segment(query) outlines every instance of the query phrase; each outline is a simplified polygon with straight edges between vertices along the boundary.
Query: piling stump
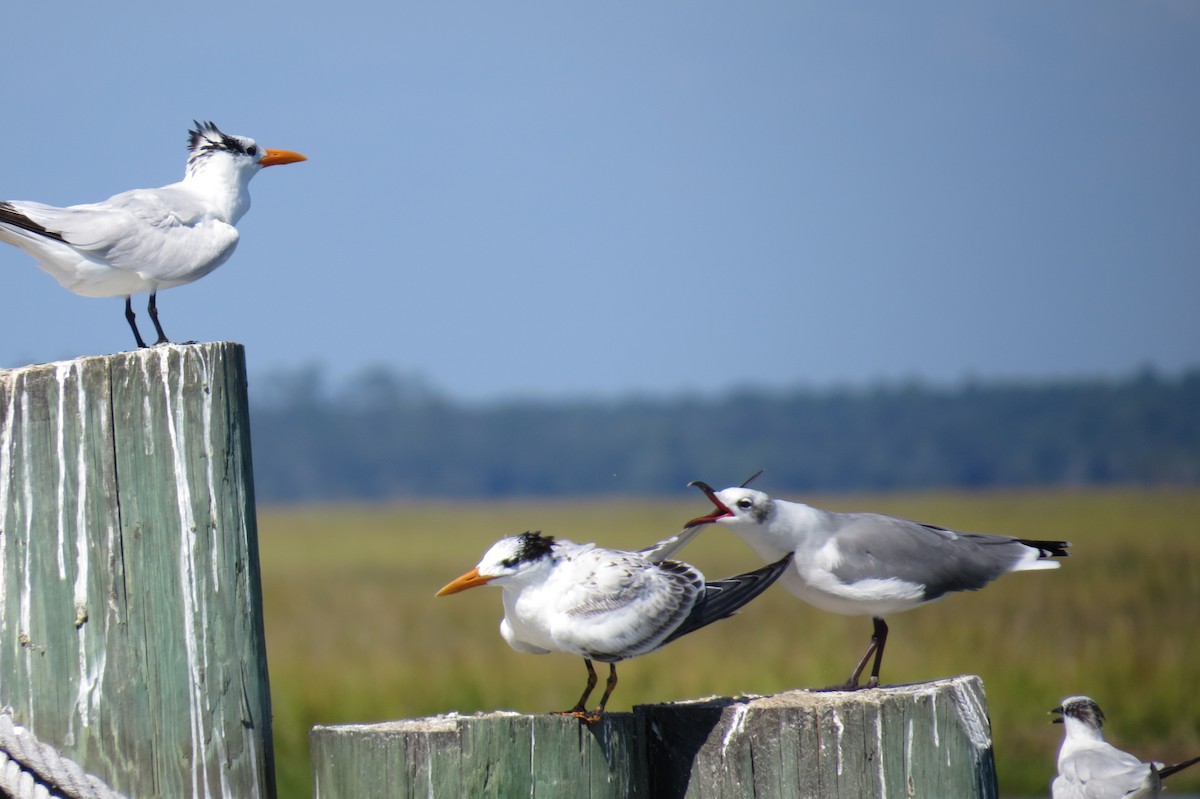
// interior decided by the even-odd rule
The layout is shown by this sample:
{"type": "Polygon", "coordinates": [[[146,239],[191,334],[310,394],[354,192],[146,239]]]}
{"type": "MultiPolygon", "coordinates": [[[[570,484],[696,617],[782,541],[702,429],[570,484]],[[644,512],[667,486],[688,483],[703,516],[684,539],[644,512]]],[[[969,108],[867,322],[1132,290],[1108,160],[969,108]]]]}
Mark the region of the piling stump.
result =
{"type": "Polygon", "coordinates": [[[0,372],[0,705],[10,705],[18,722],[118,790],[135,797],[274,797],[274,769],[251,463],[244,350],[239,344],[170,345],[0,372]]]}
{"type": "Polygon", "coordinates": [[[382,724],[315,727],[311,735],[315,783],[320,799],[430,796],[451,798],[482,796],[585,797],[615,796],[706,799],[828,797],[954,797],[958,799],[993,799],[998,795],[986,701],[979,677],[965,676],[928,683],[849,692],[792,691],[768,697],[720,698],[634,707],[633,713],[613,713],[590,729],[569,718],[498,713],[410,720],[382,724]]]}

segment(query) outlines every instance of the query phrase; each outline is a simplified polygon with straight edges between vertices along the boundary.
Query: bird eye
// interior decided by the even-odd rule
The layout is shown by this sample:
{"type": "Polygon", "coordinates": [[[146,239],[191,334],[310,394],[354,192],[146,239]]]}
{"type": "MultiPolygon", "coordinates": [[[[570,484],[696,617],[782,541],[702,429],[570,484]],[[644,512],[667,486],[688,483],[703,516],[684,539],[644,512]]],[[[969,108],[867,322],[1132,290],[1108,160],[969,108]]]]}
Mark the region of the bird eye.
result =
{"type": "Polygon", "coordinates": [[[738,507],[744,509],[748,509],[752,507],[752,501],[748,498],[742,498],[736,502],[738,507]]]}
{"type": "Polygon", "coordinates": [[[257,146],[251,146],[246,149],[246,153],[251,156],[257,155],[257,146]]]}

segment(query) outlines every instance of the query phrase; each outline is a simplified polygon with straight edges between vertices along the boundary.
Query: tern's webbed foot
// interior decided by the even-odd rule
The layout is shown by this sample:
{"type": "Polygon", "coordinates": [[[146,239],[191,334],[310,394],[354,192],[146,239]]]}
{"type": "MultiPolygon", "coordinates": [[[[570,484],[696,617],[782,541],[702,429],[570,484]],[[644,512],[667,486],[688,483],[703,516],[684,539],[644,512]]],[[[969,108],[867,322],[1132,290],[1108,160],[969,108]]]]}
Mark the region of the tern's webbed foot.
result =
{"type": "Polygon", "coordinates": [[[587,726],[591,726],[599,722],[603,717],[603,710],[587,711],[582,708],[575,708],[571,710],[554,712],[550,715],[567,716],[575,718],[587,726]]]}

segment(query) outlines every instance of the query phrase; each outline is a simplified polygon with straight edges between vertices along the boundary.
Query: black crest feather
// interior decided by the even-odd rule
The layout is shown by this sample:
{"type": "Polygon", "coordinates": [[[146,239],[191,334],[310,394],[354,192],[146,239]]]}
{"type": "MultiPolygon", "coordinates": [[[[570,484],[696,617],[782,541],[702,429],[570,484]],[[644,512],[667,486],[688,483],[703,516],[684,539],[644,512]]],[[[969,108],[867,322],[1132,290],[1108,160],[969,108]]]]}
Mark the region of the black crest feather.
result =
{"type": "Polygon", "coordinates": [[[224,133],[211,121],[200,121],[194,120],[194,127],[189,132],[188,148],[191,153],[213,150],[223,150],[245,154],[244,145],[236,138],[224,133]]]}
{"type": "Polygon", "coordinates": [[[518,557],[519,561],[533,561],[547,555],[552,551],[555,540],[554,536],[544,535],[539,531],[524,532],[519,536],[520,542],[518,557]]]}
{"type": "Polygon", "coordinates": [[[1090,724],[1098,729],[1102,728],[1105,718],[1103,711],[1095,701],[1086,697],[1074,697],[1065,701],[1063,705],[1054,711],[1065,716],[1069,716],[1090,724]]]}

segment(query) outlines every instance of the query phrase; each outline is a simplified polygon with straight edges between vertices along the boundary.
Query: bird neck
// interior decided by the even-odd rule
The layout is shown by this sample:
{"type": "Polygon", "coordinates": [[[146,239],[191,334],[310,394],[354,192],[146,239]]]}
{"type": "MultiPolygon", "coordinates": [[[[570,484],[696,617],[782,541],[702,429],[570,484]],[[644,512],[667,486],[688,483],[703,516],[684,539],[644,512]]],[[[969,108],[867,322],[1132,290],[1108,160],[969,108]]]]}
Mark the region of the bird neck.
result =
{"type": "Polygon", "coordinates": [[[1073,739],[1077,741],[1098,741],[1102,742],[1105,740],[1102,730],[1090,724],[1085,723],[1075,718],[1065,717],[1064,722],[1068,739],[1073,739]]]}
{"type": "Polygon", "coordinates": [[[797,539],[791,535],[786,525],[781,523],[777,506],[773,506],[771,516],[759,523],[744,521],[725,522],[733,532],[741,538],[761,557],[767,561],[773,561],[795,550],[797,545],[797,539]]]}
{"type": "Polygon", "coordinates": [[[182,185],[186,187],[202,200],[215,216],[234,226],[250,208],[249,182],[256,170],[237,168],[229,158],[195,158],[189,162],[182,185]]]}

